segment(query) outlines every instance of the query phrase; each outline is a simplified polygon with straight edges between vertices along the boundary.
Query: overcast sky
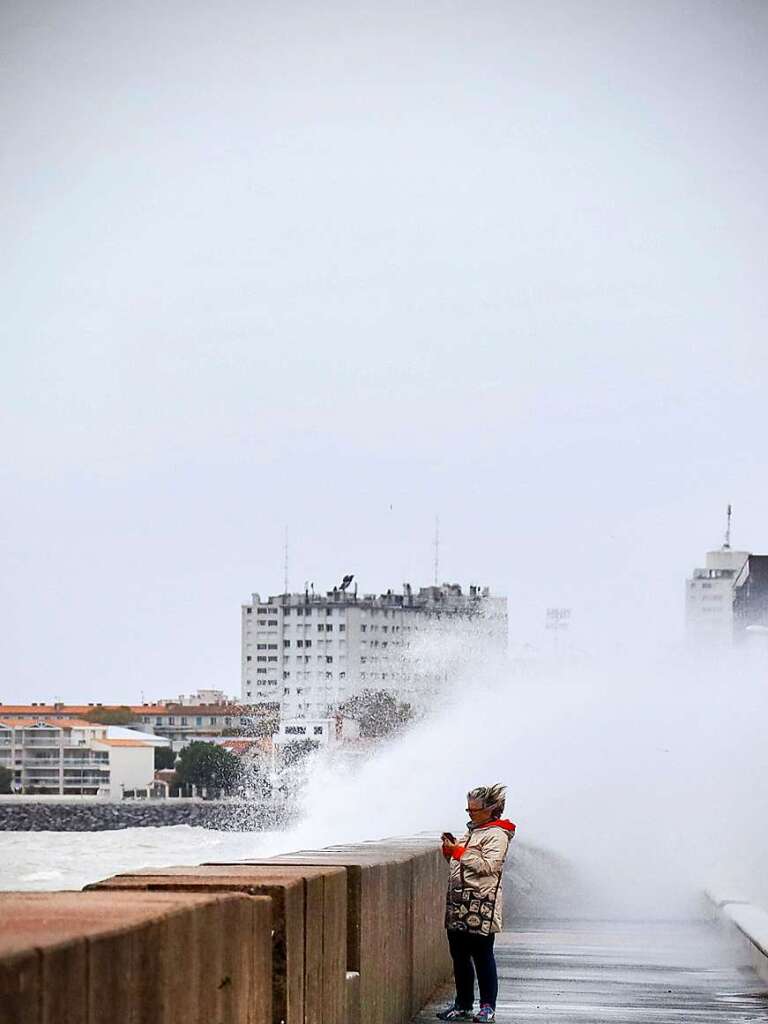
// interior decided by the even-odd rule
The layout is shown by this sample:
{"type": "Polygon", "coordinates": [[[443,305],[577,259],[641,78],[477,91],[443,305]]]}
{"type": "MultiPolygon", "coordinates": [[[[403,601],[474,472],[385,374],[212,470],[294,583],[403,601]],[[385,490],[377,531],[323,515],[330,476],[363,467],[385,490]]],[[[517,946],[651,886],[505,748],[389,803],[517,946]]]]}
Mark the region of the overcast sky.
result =
{"type": "Polygon", "coordinates": [[[283,590],[283,530],[290,530],[290,585],[328,589],[352,571],[366,592],[432,582],[434,513],[441,517],[441,579],[487,584],[509,596],[511,639],[541,644],[546,606],[572,606],[574,641],[588,651],[608,643],[674,645],[681,635],[684,576],[722,536],[726,502],[735,504],[735,545],[768,552],[767,427],[768,5],[760,0],[600,0],[385,3],[4,0],[0,8],[0,210],[4,259],[0,276],[2,555],[0,700],[139,700],[215,686],[239,693],[239,606],[251,593],[283,590]]]}

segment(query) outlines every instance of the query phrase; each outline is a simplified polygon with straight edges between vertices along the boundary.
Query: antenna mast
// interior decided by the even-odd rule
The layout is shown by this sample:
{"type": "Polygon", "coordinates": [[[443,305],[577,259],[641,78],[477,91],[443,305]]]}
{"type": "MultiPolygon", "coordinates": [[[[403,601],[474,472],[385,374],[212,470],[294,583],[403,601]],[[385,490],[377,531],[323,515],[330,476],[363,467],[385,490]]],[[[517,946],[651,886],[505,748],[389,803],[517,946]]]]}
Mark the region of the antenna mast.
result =
{"type": "Polygon", "coordinates": [[[289,557],[288,534],[288,525],[285,526],[284,543],[284,581],[283,594],[289,594],[289,557]]]}
{"type": "Polygon", "coordinates": [[[434,586],[438,587],[439,573],[439,548],[440,544],[439,521],[439,516],[435,515],[435,522],[434,547],[434,586]]]}
{"type": "Polygon", "coordinates": [[[727,520],[725,536],[724,549],[730,549],[732,510],[732,506],[729,502],[727,506],[727,520]]]}

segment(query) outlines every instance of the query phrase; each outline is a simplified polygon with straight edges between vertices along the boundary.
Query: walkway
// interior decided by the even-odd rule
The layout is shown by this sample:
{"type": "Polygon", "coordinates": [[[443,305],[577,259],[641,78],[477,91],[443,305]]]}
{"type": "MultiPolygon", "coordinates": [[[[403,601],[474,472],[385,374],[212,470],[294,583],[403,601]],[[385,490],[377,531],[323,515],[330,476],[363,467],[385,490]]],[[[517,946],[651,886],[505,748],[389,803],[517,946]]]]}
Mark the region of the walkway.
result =
{"type": "MultiPolygon", "coordinates": [[[[499,1024],[545,1024],[603,1024],[742,1024],[768,1021],[768,987],[750,969],[740,966],[717,929],[704,923],[667,923],[561,922],[529,922],[496,937],[500,984],[497,1018],[499,1024]]],[[[453,994],[448,988],[413,1020],[421,1024],[434,1020],[434,1014],[453,994]]]]}

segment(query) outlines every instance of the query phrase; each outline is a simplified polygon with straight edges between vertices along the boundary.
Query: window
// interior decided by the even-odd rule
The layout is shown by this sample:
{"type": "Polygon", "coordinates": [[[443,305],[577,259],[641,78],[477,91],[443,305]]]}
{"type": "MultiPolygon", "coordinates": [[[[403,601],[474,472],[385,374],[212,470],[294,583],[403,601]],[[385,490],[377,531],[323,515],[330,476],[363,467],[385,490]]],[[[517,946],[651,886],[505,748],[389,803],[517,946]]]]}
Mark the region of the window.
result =
{"type": "Polygon", "coordinates": [[[344,624],[340,624],[339,627],[339,631],[341,632],[345,632],[346,628],[346,625],[344,624]]]}
{"type": "Polygon", "coordinates": [[[317,631],[320,632],[324,632],[326,628],[324,624],[318,624],[317,627],[317,631]]]}
{"type": "Polygon", "coordinates": [[[174,716],[170,716],[168,720],[168,724],[170,725],[174,725],[175,723],[175,718],[174,716]]]}
{"type": "Polygon", "coordinates": [[[304,646],[304,641],[302,640],[297,640],[296,643],[297,648],[303,648],[304,646]]]}
{"type": "Polygon", "coordinates": [[[286,680],[290,678],[290,671],[284,671],[283,674],[283,679],[286,680]]]}
{"type": "Polygon", "coordinates": [[[296,693],[297,695],[301,695],[303,692],[303,688],[299,687],[300,688],[296,688],[296,693]]]}
{"type": "Polygon", "coordinates": [[[230,717],[225,717],[224,722],[225,722],[225,726],[229,727],[231,725],[231,721],[230,717]]]}
{"type": "Polygon", "coordinates": [[[197,726],[201,726],[203,725],[203,721],[202,717],[196,717],[196,724],[197,726]]]}
{"type": "Polygon", "coordinates": [[[326,680],[332,680],[333,678],[333,673],[331,672],[326,672],[325,675],[326,680]]]}
{"type": "Polygon", "coordinates": [[[267,624],[267,620],[265,619],[258,619],[256,623],[260,626],[266,626],[267,624]]]}
{"type": "Polygon", "coordinates": [[[278,649],[277,644],[268,644],[267,647],[268,650],[276,650],[278,649]]]}
{"type": "Polygon", "coordinates": [[[326,614],[327,616],[331,616],[333,611],[333,609],[329,607],[327,608],[326,609],[326,614]]]}
{"type": "Polygon", "coordinates": [[[313,734],[316,736],[322,736],[323,734],[323,726],[314,726],[313,729],[313,734]]]}
{"type": "Polygon", "coordinates": [[[164,723],[163,722],[162,718],[158,716],[158,717],[155,718],[155,724],[157,725],[161,725],[164,723]]]}
{"type": "Polygon", "coordinates": [[[383,632],[386,633],[388,632],[388,626],[385,625],[381,627],[383,632]]]}
{"type": "Polygon", "coordinates": [[[284,687],[283,691],[283,695],[285,696],[290,695],[290,688],[286,687],[284,687]]]}
{"type": "Polygon", "coordinates": [[[268,621],[267,625],[271,627],[273,626],[277,626],[279,621],[275,620],[268,620],[268,621]]]}
{"type": "Polygon", "coordinates": [[[291,640],[283,640],[283,647],[286,648],[290,648],[291,644],[291,640]]]}
{"type": "Polygon", "coordinates": [[[184,726],[188,725],[188,718],[182,715],[180,724],[184,726]]]}
{"type": "Polygon", "coordinates": [[[269,656],[267,660],[271,663],[275,663],[279,660],[277,656],[269,656]]]}
{"type": "Polygon", "coordinates": [[[307,647],[307,648],[312,646],[312,641],[311,639],[307,639],[306,641],[305,639],[305,647],[307,647]]]}
{"type": "Polygon", "coordinates": [[[260,606],[258,609],[259,614],[265,615],[269,614],[270,609],[268,608],[270,607],[260,606]]]}
{"type": "Polygon", "coordinates": [[[267,656],[265,655],[260,655],[258,656],[257,657],[257,662],[266,662],[267,660],[267,656]]]}
{"type": "Polygon", "coordinates": [[[333,657],[331,656],[326,656],[325,660],[326,664],[332,664],[333,662],[333,657]]]}
{"type": "Polygon", "coordinates": [[[209,718],[209,724],[211,725],[215,725],[216,723],[216,718],[212,716],[212,717],[209,718]]]}
{"type": "Polygon", "coordinates": [[[256,669],[257,674],[266,674],[267,670],[265,667],[260,667],[256,669]]]}
{"type": "Polygon", "coordinates": [[[253,661],[252,660],[252,656],[251,655],[247,655],[246,657],[246,661],[249,662],[253,661]]]}
{"type": "Polygon", "coordinates": [[[252,609],[253,608],[249,607],[246,609],[246,613],[250,615],[251,613],[252,615],[252,609]]]}
{"type": "Polygon", "coordinates": [[[344,680],[346,677],[346,672],[343,671],[339,673],[339,678],[340,680],[344,680]]]}
{"type": "Polygon", "coordinates": [[[266,650],[267,648],[267,644],[257,644],[257,650],[266,650]]]}
{"type": "Polygon", "coordinates": [[[332,632],[333,630],[333,625],[331,624],[327,624],[326,627],[326,632],[332,632]]]}
{"type": "Polygon", "coordinates": [[[285,735],[306,735],[306,727],[304,726],[287,725],[285,728],[285,735]]]}
{"type": "Polygon", "coordinates": [[[365,633],[367,630],[367,626],[366,624],[362,624],[361,623],[360,628],[361,633],[365,633]]]}
{"type": "Polygon", "coordinates": [[[299,607],[296,610],[297,617],[298,616],[303,616],[304,614],[304,609],[299,607]]]}

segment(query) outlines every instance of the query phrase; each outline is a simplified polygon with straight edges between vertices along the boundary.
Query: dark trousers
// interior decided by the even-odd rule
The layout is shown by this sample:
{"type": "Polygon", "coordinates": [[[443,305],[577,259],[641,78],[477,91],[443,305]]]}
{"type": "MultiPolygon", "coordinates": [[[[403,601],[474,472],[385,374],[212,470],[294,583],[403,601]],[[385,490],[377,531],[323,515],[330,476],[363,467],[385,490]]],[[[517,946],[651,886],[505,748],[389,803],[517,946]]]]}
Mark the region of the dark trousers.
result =
{"type": "Polygon", "coordinates": [[[475,974],[477,977],[481,1004],[487,1004],[495,1008],[498,990],[497,970],[494,954],[494,933],[487,936],[448,929],[447,934],[453,966],[456,989],[456,1004],[459,1009],[471,1010],[474,1002],[475,974]]]}

